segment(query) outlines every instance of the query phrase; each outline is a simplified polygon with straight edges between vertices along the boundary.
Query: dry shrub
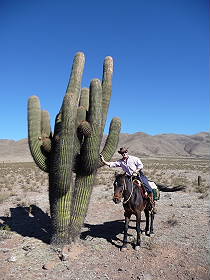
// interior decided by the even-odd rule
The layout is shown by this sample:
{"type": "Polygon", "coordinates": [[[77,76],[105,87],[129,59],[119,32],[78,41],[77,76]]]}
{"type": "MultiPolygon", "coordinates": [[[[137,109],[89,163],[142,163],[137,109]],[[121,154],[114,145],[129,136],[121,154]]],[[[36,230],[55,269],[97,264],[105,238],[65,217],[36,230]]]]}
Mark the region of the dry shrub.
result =
{"type": "Polygon", "coordinates": [[[0,241],[6,239],[10,239],[12,236],[11,228],[7,225],[5,224],[6,225],[1,225],[0,228],[0,241]]]}
{"type": "Polygon", "coordinates": [[[4,202],[6,202],[4,201],[10,197],[10,193],[6,192],[2,192],[1,194],[0,192],[0,204],[2,204],[4,202]]]}
{"type": "Polygon", "coordinates": [[[176,218],[174,214],[167,220],[167,224],[171,226],[176,226],[178,224],[178,220],[176,218]]]}

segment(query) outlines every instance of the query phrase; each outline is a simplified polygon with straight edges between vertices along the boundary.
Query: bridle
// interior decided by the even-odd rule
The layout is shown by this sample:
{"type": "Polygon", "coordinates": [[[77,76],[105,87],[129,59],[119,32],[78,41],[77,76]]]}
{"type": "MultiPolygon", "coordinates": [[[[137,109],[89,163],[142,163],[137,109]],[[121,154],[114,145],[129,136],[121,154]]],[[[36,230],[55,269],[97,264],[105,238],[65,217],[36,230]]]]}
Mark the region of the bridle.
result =
{"type": "MultiPolygon", "coordinates": [[[[131,185],[132,187],[131,192],[127,200],[125,202],[125,200],[121,203],[125,204],[131,199],[133,192],[134,187],[133,184],[132,175],[131,177],[131,185]]],[[[127,190],[125,179],[125,178],[124,176],[123,184],[123,188],[122,192],[125,192],[123,191],[127,190]]]]}
{"type": "MultiPolygon", "coordinates": [[[[122,202],[124,203],[122,204],[126,204],[130,199],[133,193],[133,184],[132,175],[131,178],[131,185],[132,187],[131,192],[127,200],[122,202]]],[[[125,188],[124,186],[123,191],[127,189],[126,186],[125,177],[124,179],[124,184],[125,188]]]]}

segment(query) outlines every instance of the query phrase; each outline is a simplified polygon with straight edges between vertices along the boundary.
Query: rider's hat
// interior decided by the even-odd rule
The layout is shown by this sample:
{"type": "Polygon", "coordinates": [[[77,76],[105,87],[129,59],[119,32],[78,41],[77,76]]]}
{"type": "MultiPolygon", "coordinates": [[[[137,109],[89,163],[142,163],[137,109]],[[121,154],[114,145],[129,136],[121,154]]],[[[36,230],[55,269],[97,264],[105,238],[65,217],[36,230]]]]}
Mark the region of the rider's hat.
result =
{"type": "Polygon", "coordinates": [[[122,155],[123,154],[128,152],[128,149],[124,147],[121,147],[119,151],[117,152],[122,155]]]}

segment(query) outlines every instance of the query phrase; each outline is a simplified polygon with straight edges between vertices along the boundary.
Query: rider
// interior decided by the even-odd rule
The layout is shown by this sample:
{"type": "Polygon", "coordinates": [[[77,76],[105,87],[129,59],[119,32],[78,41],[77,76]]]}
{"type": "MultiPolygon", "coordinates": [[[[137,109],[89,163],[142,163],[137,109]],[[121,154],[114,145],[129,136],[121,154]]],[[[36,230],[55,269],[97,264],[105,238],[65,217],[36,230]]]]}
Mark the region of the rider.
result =
{"type": "Polygon", "coordinates": [[[128,155],[128,149],[122,146],[118,152],[118,153],[122,155],[122,159],[120,159],[114,162],[109,162],[105,161],[103,156],[100,154],[101,161],[106,165],[110,167],[121,167],[128,177],[137,177],[144,186],[152,203],[154,202],[153,196],[153,192],[151,186],[150,186],[147,178],[144,174],[142,168],[143,170],[143,164],[139,158],[134,156],[128,155]]]}

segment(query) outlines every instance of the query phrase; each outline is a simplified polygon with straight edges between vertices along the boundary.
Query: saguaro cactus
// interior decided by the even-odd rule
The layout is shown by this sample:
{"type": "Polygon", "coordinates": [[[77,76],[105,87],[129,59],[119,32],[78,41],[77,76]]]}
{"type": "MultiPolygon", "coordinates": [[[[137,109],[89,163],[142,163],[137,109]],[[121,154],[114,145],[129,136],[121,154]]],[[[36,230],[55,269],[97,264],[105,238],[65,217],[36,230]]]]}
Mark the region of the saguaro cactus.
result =
{"type": "MultiPolygon", "coordinates": [[[[30,97],[28,103],[28,137],[30,150],[36,164],[44,171],[49,173],[49,192],[50,210],[52,221],[52,243],[61,244],[69,243],[79,236],[87,210],[97,169],[103,165],[99,158],[100,148],[112,90],[113,61],[111,57],[106,57],[104,61],[103,76],[102,82],[97,79],[92,80],[89,89],[85,88],[81,90],[81,84],[85,58],[83,53],[77,53],[74,59],[70,78],[66,93],[60,110],[56,117],[54,131],[54,133],[51,133],[49,112],[41,110],[39,98],[35,96],[30,97]]],[[[110,125],[109,134],[101,152],[106,160],[110,160],[114,153],[117,147],[121,125],[120,118],[113,118],[110,125]]]]}

